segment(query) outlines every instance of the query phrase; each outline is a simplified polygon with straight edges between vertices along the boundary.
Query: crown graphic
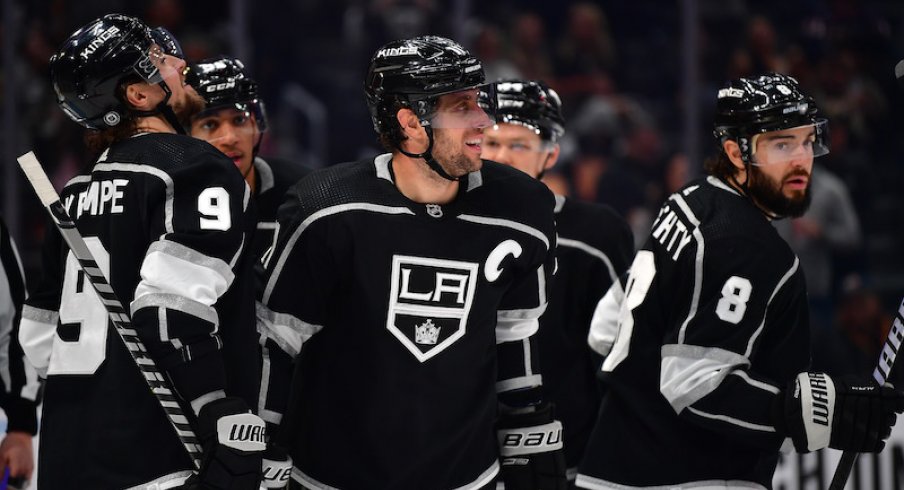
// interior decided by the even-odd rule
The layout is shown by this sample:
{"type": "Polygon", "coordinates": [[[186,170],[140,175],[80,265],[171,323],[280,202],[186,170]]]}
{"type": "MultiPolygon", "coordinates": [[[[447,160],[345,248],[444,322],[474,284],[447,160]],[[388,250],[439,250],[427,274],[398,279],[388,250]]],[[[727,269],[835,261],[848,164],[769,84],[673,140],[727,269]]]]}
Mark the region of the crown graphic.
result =
{"type": "Polygon", "coordinates": [[[431,319],[427,319],[423,324],[415,326],[415,342],[418,344],[434,345],[438,343],[438,338],[441,328],[442,327],[435,326],[431,319]]]}

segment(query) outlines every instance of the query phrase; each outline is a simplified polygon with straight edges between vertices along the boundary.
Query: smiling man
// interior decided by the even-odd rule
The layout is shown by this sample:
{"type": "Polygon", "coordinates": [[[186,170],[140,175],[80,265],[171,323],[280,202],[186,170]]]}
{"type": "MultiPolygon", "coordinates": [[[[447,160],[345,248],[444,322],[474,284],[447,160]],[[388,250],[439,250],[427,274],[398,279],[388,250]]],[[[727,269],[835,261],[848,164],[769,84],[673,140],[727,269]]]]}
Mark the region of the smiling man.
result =
{"type": "Polygon", "coordinates": [[[705,165],[711,176],[692,182],[668,198],[652,227],[650,237],[634,258],[624,295],[610,288],[596,314],[608,320],[593,324],[592,345],[605,359],[600,374],[609,387],[577,479],[577,487],[591,489],[665,488],[770,489],[780,450],[813,451],[824,447],[863,452],[880,452],[904,401],[899,391],[868,381],[834,379],[824,373],[810,372],[810,337],[805,282],[797,257],[777,233],[770,221],[804,213],[809,202],[809,179],[815,157],[826,154],[826,120],[818,118],[814,101],[802,93],[795,79],[777,73],[736,80],[718,92],[715,132],[722,151],[705,165]]]}
{"type": "Polygon", "coordinates": [[[315,172],[292,188],[280,213],[280,229],[258,315],[272,355],[263,416],[269,422],[282,422],[275,438],[289,449],[296,466],[291,475],[296,488],[330,489],[379,488],[456,489],[494,488],[497,478],[510,490],[565,488],[561,428],[543,399],[534,335],[547,304],[548,286],[555,268],[554,198],[543,184],[512,168],[480,159],[484,132],[493,122],[477,99],[485,79],[481,63],[453,40],[428,36],[391,42],[374,54],[365,81],[365,94],[375,130],[388,154],[315,172]],[[290,388],[295,392],[290,405],[286,403],[290,388]],[[290,381],[292,358],[297,366],[290,381]]]}

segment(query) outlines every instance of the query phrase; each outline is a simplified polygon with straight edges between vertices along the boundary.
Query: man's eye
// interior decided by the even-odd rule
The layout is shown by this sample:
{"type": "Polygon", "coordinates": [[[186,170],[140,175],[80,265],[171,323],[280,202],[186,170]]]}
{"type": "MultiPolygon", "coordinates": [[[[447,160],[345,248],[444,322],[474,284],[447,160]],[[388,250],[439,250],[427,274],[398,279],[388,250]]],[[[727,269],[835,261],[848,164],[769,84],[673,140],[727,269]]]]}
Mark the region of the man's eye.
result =
{"type": "Polygon", "coordinates": [[[529,148],[526,144],[520,143],[512,143],[511,147],[513,151],[525,151],[529,150],[529,148]]]}
{"type": "Polygon", "coordinates": [[[488,148],[495,148],[499,147],[499,144],[497,142],[493,141],[488,141],[484,143],[484,146],[488,148]]]}
{"type": "Polygon", "coordinates": [[[233,124],[237,126],[241,126],[245,124],[249,120],[248,116],[244,115],[238,115],[240,116],[235,116],[233,120],[233,124]]]}
{"type": "Polygon", "coordinates": [[[215,130],[216,129],[218,125],[215,121],[207,120],[208,121],[203,121],[200,125],[201,129],[211,132],[215,130]]]}

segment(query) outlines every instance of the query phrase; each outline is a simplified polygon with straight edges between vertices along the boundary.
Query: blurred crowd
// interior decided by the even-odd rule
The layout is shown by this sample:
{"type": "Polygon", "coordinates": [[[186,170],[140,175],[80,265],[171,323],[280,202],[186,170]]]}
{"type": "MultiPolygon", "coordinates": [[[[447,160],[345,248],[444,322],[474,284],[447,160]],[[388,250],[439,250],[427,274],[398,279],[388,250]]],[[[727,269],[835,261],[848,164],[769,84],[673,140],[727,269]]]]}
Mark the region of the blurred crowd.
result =
{"type": "MultiPolygon", "coordinates": [[[[34,148],[59,187],[92,159],[81,139],[83,132],[57,109],[48,79],[48,58],[73,28],[110,11],[131,14],[176,33],[190,61],[220,54],[241,55],[260,84],[273,126],[261,152],[319,167],[376,153],[379,149],[363,100],[362,79],[373,50],[388,40],[428,33],[452,37],[467,46],[484,62],[489,78],[521,77],[545,80],[561,94],[568,129],[559,166],[545,180],[555,191],[584,200],[609,204],[627,219],[638,237],[644,236],[664,197],[701,172],[703,158],[715,150],[710,126],[716,91],[729,78],[776,70],[796,77],[830,121],[831,153],[817,160],[813,209],[801,219],[777,224],[801,259],[808,280],[818,341],[832,352],[854,349],[871,360],[904,289],[904,232],[899,217],[904,209],[902,157],[904,93],[895,88],[894,65],[904,54],[904,3],[897,0],[727,0],[717,1],[613,0],[582,1],[506,0],[479,2],[471,0],[237,0],[227,1],[197,0],[55,0],[31,3],[19,0],[15,10],[17,34],[0,33],[0,42],[14,42],[19,56],[2,64],[2,83],[16,86],[17,125],[1,137],[19,153],[34,148]],[[684,91],[683,44],[693,40],[700,67],[697,86],[684,91]],[[688,133],[683,115],[691,105],[699,111],[698,127],[688,133]],[[682,20],[686,8],[696,12],[695,32],[685,32],[682,20]],[[688,155],[688,135],[695,135],[700,155],[688,155]]],[[[44,224],[42,212],[29,190],[21,191],[21,245],[27,269],[35,267],[44,224]]],[[[862,373],[864,368],[853,361],[842,368],[862,373]]],[[[816,362],[832,362],[833,356],[821,356],[816,362]]]]}

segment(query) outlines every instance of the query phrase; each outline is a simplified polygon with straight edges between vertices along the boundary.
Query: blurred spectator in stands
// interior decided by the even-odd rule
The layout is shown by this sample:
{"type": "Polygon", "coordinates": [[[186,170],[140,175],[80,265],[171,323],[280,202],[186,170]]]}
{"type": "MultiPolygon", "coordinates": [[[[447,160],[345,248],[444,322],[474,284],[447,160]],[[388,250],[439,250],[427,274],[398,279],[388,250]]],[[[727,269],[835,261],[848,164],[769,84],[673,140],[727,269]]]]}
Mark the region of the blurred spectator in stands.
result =
{"type": "Polygon", "coordinates": [[[515,64],[511,61],[503,34],[496,25],[485,23],[480,26],[474,42],[473,53],[480,59],[488,81],[494,81],[502,79],[524,79],[515,64]]]}
{"type": "Polygon", "coordinates": [[[557,46],[556,55],[556,72],[558,76],[557,84],[558,90],[564,94],[593,94],[610,92],[613,83],[611,73],[615,69],[617,60],[616,46],[611,34],[606,14],[597,4],[589,2],[580,2],[572,5],[569,9],[567,28],[557,46]]]}
{"type": "Polygon", "coordinates": [[[851,290],[844,292],[835,309],[834,322],[831,328],[816,330],[812,333],[813,353],[813,369],[823,371],[833,376],[840,375],[856,375],[861,376],[874,370],[881,349],[887,336],[893,316],[884,308],[880,297],[875,291],[864,287],[856,281],[852,281],[851,290]]]}
{"type": "Polygon", "coordinates": [[[815,163],[810,177],[812,202],[806,213],[799,218],[774,221],[776,229],[799,257],[801,266],[805,274],[810,305],[810,319],[814,331],[827,329],[830,325],[835,294],[841,281],[835,269],[836,262],[845,256],[856,255],[861,252],[862,236],[859,219],[844,182],[819,163],[815,163]]]}
{"type": "Polygon", "coordinates": [[[668,159],[663,177],[663,189],[665,195],[670,195],[678,191],[694,177],[691,170],[687,156],[682,152],[676,152],[668,159]]]}
{"type": "Polygon", "coordinates": [[[553,63],[549,48],[551,43],[547,36],[545,24],[541,16],[533,12],[524,12],[517,15],[513,23],[511,35],[513,44],[512,49],[512,59],[524,79],[534,79],[551,80],[555,78],[553,70],[553,63]]]}

